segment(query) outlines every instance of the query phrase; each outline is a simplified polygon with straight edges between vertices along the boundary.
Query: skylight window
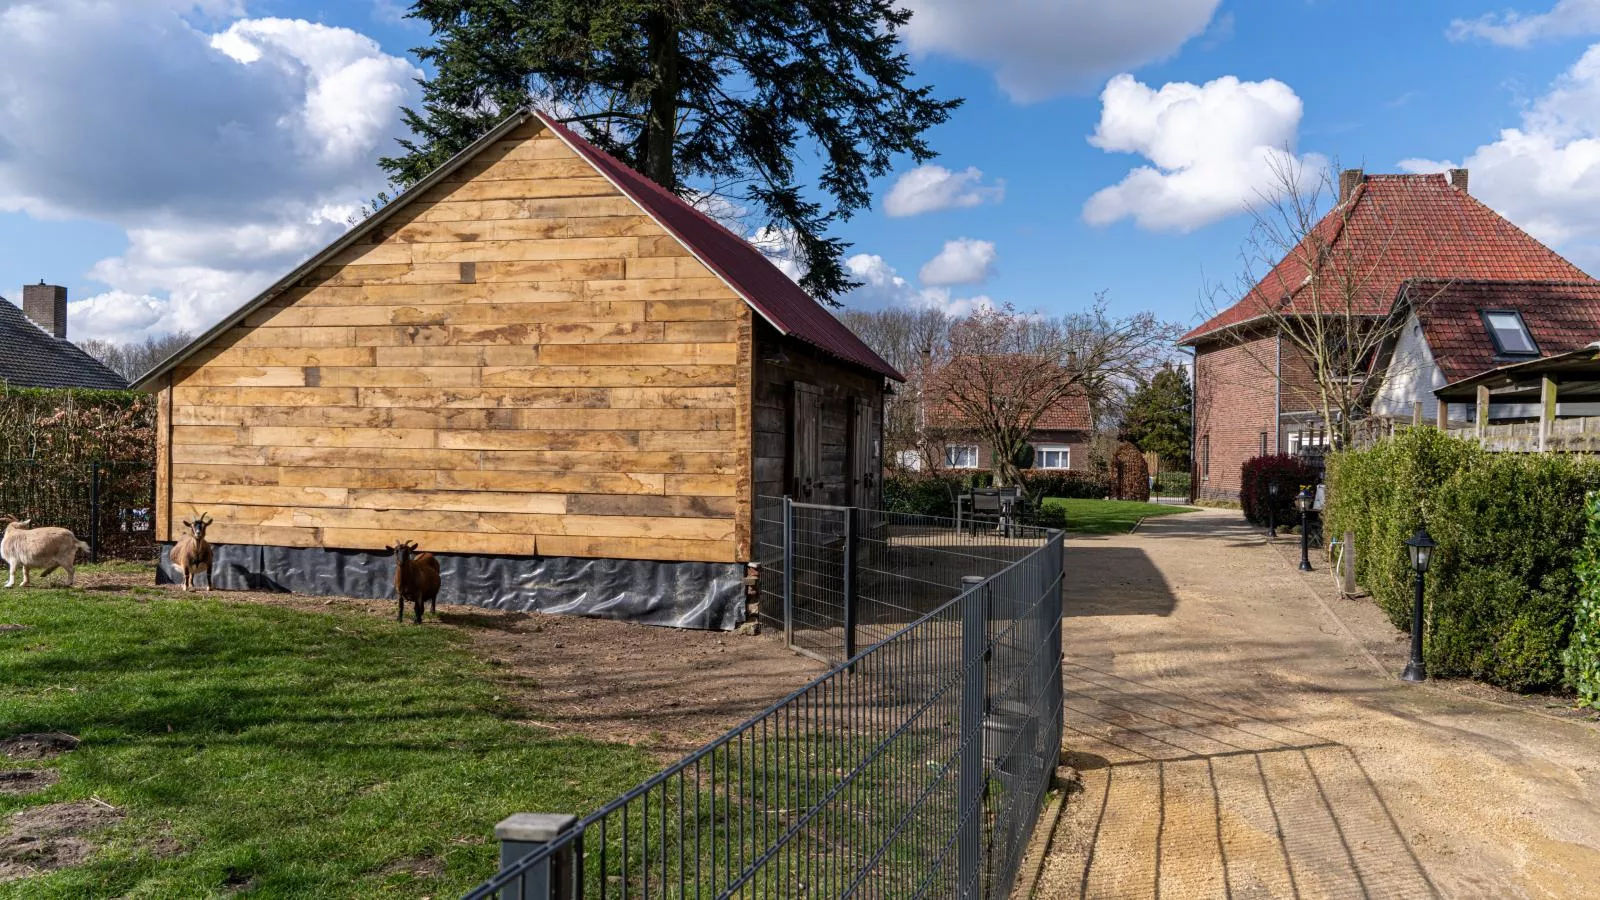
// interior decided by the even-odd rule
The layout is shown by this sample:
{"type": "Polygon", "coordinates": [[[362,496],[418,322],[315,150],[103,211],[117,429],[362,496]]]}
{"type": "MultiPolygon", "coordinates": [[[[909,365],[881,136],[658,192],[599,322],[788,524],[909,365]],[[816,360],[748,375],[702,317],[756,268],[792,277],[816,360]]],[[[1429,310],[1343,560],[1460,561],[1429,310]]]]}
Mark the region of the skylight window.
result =
{"type": "Polygon", "coordinates": [[[1514,311],[1484,311],[1483,318],[1487,329],[1495,345],[1497,352],[1504,355],[1537,355],[1539,351],[1519,314],[1514,311]]]}

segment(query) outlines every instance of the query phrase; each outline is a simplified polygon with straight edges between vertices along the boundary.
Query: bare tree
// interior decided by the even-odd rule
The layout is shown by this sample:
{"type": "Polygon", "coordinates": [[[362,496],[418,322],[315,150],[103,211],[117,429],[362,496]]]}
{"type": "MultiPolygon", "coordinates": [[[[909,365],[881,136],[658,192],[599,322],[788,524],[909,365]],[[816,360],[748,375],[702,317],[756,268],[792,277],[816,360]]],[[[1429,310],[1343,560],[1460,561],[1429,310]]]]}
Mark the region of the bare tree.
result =
{"type": "Polygon", "coordinates": [[[1018,479],[1017,459],[1044,413],[1073,394],[1084,394],[1093,410],[1101,409],[1108,399],[1121,394],[1144,373],[1168,357],[1179,329],[1145,312],[1118,318],[1110,314],[1103,294],[1089,310],[1057,318],[1020,314],[1010,307],[983,310],[957,322],[950,331],[950,360],[930,380],[927,405],[948,428],[968,431],[990,447],[996,485],[1014,484],[1018,479]]]}
{"type": "Polygon", "coordinates": [[[851,310],[841,313],[841,319],[884,359],[908,378],[885,403],[884,424],[885,459],[892,465],[901,466],[908,455],[915,454],[922,460],[922,468],[936,470],[944,460],[927,438],[923,413],[924,390],[929,373],[948,361],[952,317],[938,309],[887,308],[880,310],[851,310]]]}
{"type": "Polygon", "coordinates": [[[100,339],[89,339],[76,342],[79,348],[114,371],[130,382],[147,372],[190,343],[194,338],[189,332],[181,331],[170,334],[146,337],[142,342],[117,343],[100,339]]]}
{"type": "MultiPolygon", "coordinates": [[[[1228,309],[1233,314],[1218,338],[1251,362],[1251,368],[1277,387],[1290,407],[1315,414],[1334,449],[1348,445],[1356,421],[1364,417],[1379,386],[1388,357],[1407,320],[1396,309],[1396,287],[1390,264],[1402,238],[1395,217],[1376,197],[1366,203],[1357,222],[1356,182],[1341,184],[1337,166],[1312,174],[1291,154],[1281,154],[1273,164],[1271,186],[1253,210],[1254,224],[1241,252],[1241,275],[1235,287],[1212,287],[1204,305],[1209,319],[1228,309]]],[[[1424,305],[1439,293],[1433,289],[1424,296],[1408,296],[1411,310],[1424,305]]]]}

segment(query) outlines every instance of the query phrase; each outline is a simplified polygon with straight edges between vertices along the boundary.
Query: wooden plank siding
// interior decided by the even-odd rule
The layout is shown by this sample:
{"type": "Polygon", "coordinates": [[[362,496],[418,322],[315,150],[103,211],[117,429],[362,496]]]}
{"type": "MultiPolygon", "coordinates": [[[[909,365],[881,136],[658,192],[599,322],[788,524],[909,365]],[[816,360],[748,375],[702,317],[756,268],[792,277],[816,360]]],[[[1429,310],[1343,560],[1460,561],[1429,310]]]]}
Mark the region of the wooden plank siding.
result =
{"type": "Polygon", "coordinates": [[[171,516],[210,511],[216,542],[376,550],[406,536],[438,552],[728,562],[749,559],[753,484],[752,313],[742,299],[575,153],[531,122],[395,213],[374,235],[252,313],[175,370],[161,397],[158,532],[169,540],[171,516]]]}

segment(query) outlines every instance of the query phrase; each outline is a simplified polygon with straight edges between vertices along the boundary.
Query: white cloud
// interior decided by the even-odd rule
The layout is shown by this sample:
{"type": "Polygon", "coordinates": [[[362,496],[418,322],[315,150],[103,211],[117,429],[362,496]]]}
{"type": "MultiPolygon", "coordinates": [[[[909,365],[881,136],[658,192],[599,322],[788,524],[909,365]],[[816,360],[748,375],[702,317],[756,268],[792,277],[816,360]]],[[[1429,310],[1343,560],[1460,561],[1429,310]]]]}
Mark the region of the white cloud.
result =
{"type": "MultiPolygon", "coordinates": [[[[1539,239],[1566,253],[1574,262],[1592,269],[1600,268],[1600,44],[1591,46],[1582,57],[1524,112],[1521,127],[1501,130],[1498,139],[1477,148],[1460,163],[1470,170],[1471,193],[1539,239]]],[[[1455,164],[1444,161],[1409,159],[1400,164],[1409,171],[1439,171],[1455,164]]]]}
{"type": "Polygon", "coordinates": [[[877,308],[893,306],[940,309],[951,315],[966,315],[978,309],[990,308],[994,305],[990,298],[982,295],[962,298],[954,297],[949,289],[944,287],[919,288],[898,274],[897,270],[877,254],[857,254],[846,259],[846,266],[851,276],[862,283],[862,287],[856,289],[841,299],[846,305],[868,308],[877,308]]]}
{"type": "Polygon", "coordinates": [[[1016,102],[1032,102],[1091,85],[1107,74],[1131,69],[1172,56],[1188,40],[1204,32],[1221,0],[983,0],[906,0],[905,4],[914,14],[902,33],[914,51],[947,54],[991,68],[1000,87],[1016,102]]]}
{"type": "Polygon", "coordinates": [[[1279,81],[1244,82],[1230,75],[1201,85],[1176,81],[1154,90],[1125,73],[1110,80],[1102,94],[1102,115],[1089,143],[1106,151],[1142,154],[1153,164],[1136,168],[1119,183],[1096,192],[1084,205],[1083,216],[1092,225],[1105,225],[1130,217],[1145,229],[1186,232],[1247,209],[1278,187],[1278,171],[1297,170],[1304,186],[1319,176],[1327,162],[1318,155],[1292,156],[1303,103],[1290,87],[1279,81]]]}
{"type": "Polygon", "coordinates": [[[991,276],[997,255],[994,242],[962,238],[945,243],[940,253],[921,267],[918,278],[926,286],[943,286],[981,283],[991,276]]]}
{"type": "Polygon", "coordinates": [[[799,245],[796,232],[792,229],[785,228],[761,227],[746,239],[759,250],[778,268],[793,281],[798,282],[809,272],[809,265],[799,245]]]}
{"type": "Polygon", "coordinates": [[[42,218],[95,220],[125,228],[130,244],[125,254],[96,263],[90,274],[112,290],[72,304],[72,334],[116,338],[115,322],[129,340],[172,329],[201,330],[347,229],[347,217],[386,184],[376,160],[402,131],[398,106],[413,99],[418,69],[355,31],[288,19],[238,19],[240,4],[218,0],[144,0],[115,3],[63,0],[46,5],[0,4],[0,46],[7,48],[0,83],[0,208],[42,218]],[[215,34],[199,29],[185,17],[197,10],[221,24],[215,34]],[[135,307],[125,313],[113,309],[119,302],[135,307]]]}
{"type": "Polygon", "coordinates": [[[1489,13],[1472,20],[1462,19],[1453,20],[1446,32],[1450,39],[1460,41],[1475,38],[1504,46],[1525,47],[1538,40],[1600,33],[1600,0],[1560,0],[1550,11],[1531,15],[1510,11],[1499,14],[1489,13]]]}
{"type": "Polygon", "coordinates": [[[973,207],[987,203],[998,203],[1004,198],[1004,185],[1000,182],[988,185],[983,184],[983,173],[973,166],[958,173],[937,165],[929,164],[920,166],[900,176],[885,197],[884,210],[890,217],[906,217],[948,209],[973,207]]]}

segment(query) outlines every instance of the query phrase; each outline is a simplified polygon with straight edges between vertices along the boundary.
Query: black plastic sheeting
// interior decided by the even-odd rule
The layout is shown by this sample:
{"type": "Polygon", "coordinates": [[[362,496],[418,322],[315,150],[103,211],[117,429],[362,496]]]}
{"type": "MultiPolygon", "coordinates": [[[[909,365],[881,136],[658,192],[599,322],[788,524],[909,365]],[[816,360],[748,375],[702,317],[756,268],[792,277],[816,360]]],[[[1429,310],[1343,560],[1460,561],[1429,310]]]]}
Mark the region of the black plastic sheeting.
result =
{"type": "MultiPolygon", "coordinates": [[[[732,630],[746,618],[742,564],[553,557],[541,558],[438,554],[443,582],[438,602],[508,610],[589,616],[684,628],[732,630]]],[[[216,589],[295,592],[300,594],[396,600],[392,584],[395,561],[386,554],[352,550],[214,544],[213,572],[216,589]]],[[[157,583],[172,584],[182,580],[169,560],[170,543],[162,546],[157,583]]]]}

